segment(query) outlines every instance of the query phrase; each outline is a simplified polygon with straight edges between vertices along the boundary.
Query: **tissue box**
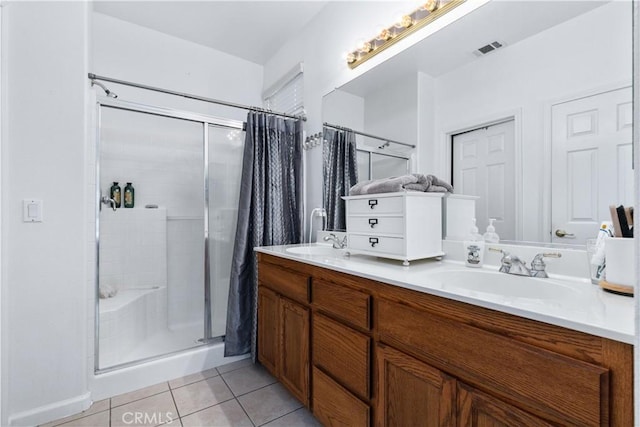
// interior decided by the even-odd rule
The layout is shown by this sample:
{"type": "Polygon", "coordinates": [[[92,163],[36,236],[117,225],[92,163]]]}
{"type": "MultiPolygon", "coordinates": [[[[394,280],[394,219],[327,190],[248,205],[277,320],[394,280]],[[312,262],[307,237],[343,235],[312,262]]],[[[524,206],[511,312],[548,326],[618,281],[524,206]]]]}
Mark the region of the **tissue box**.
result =
{"type": "Polygon", "coordinates": [[[635,287],[635,247],[633,238],[611,238],[605,240],[606,277],[606,281],[613,284],[635,287]]]}

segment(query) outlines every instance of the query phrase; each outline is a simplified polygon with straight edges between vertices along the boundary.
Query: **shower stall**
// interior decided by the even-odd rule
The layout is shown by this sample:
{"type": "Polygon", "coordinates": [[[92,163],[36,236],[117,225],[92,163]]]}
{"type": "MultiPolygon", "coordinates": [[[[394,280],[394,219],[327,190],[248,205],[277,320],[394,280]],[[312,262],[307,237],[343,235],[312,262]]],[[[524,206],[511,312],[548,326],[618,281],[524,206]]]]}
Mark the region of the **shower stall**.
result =
{"type": "Polygon", "coordinates": [[[104,372],[224,340],[229,281],[236,225],[244,138],[243,122],[186,112],[131,103],[111,98],[100,98],[97,109],[96,208],[96,242],[97,258],[95,372],[104,372]],[[120,186],[122,197],[129,182],[134,189],[133,207],[125,207],[123,196],[116,208],[117,196],[111,194],[111,187],[120,186]]]}

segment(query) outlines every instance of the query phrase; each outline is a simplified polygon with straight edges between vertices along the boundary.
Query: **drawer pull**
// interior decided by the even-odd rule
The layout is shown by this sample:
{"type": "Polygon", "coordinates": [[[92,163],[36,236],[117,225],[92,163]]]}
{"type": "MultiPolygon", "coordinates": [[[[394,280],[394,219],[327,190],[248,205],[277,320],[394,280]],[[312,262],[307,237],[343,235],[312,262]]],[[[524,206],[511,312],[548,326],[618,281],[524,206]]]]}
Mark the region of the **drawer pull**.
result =
{"type": "Polygon", "coordinates": [[[368,202],[370,209],[374,209],[374,207],[378,204],[378,200],[376,199],[369,199],[368,202]]]}
{"type": "Polygon", "coordinates": [[[379,224],[378,223],[378,219],[374,218],[370,218],[368,221],[371,228],[373,229],[375,225],[379,224]]]}
{"type": "Polygon", "coordinates": [[[379,242],[379,239],[374,237],[370,237],[369,240],[370,245],[371,243],[371,247],[375,247],[379,242]]]}

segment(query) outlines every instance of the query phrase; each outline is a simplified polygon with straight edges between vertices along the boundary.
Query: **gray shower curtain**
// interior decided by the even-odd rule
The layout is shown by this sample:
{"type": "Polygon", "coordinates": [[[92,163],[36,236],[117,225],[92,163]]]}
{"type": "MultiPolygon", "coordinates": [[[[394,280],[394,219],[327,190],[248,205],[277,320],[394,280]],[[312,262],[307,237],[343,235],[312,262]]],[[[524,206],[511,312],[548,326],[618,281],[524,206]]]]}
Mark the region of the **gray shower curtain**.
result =
{"type": "Polygon", "coordinates": [[[325,127],[323,131],[324,136],[323,149],[323,183],[324,187],[323,196],[323,203],[327,213],[327,230],[346,230],[345,203],[341,197],[349,194],[349,189],[357,183],[357,163],[355,134],[347,130],[337,130],[325,127]]]}
{"type": "Polygon", "coordinates": [[[255,361],[256,347],[257,272],[256,258],[253,248],[257,246],[277,245],[299,243],[301,239],[302,164],[301,141],[301,125],[299,120],[289,120],[263,113],[249,112],[247,122],[237,226],[230,281],[225,344],[225,356],[241,355],[251,351],[255,361]]]}

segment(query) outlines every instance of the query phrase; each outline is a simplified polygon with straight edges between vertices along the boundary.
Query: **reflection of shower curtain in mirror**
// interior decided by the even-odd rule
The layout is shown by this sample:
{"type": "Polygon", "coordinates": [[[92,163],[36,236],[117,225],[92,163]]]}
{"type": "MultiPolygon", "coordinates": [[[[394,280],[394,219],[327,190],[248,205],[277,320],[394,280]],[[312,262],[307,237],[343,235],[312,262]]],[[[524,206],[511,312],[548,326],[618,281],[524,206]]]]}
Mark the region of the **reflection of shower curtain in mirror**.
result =
{"type": "Polygon", "coordinates": [[[324,187],[323,196],[323,203],[327,213],[327,230],[346,230],[345,209],[345,203],[341,196],[348,195],[350,187],[357,183],[357,163],[355,134],[350,131],[338,130],[325,127],[323,131],[324,135],[323,152],[323,183],[324,187]]]}
{"type": "Polygon", "coordinates": [[[287,120],[263,113],[249,112],[247,122],[236,236],[231,272],[225,343],[225,356],[245,354],[251,350],[255,357],[256,300],[257,270],[254,247],[259,246],[291,244],[301,242],[301,201],[302,181],[301,126],[300,121],[287,120]]]}

